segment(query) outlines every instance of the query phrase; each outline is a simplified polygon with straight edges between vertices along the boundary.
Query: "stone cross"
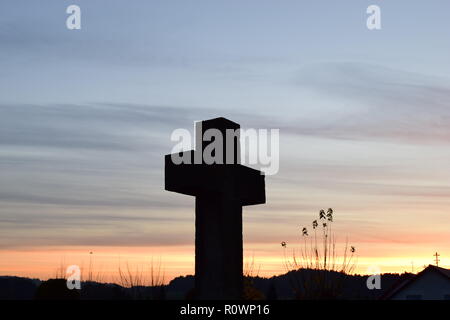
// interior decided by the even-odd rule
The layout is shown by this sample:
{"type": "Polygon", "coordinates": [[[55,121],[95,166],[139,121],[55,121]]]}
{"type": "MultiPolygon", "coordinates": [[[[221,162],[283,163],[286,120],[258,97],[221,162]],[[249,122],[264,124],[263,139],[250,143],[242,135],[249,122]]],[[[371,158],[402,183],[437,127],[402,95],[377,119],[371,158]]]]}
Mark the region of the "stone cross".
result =
{"type": "Polygon", "coordinates": [[[264,176],[260,171],[241,165],[240,160],[239,124],[224,118],[217,118],[196,123],[196,149],[178,155],[184,155],[193,161],[189,164],[175,164],[170,154],[165,156],[165,190],[195,196],[195,298],[216,300],[231,299],[241,299],[243,292],[243,247],[242,224],[242,207],[265,203],[265,185],[264,176]],[[215,141],[204,141],[203,134],[209,129],[217,129],[222,133],[223,141],[222,163],[206,164],[202,156],[206,147],[215,141]],[[238,133],[234,137],[227,136],[227,129],[231,129],[238,133]],[[235,163],[227,165],[227,155],[235,163]],[[193,163],[196,156],[201,157],[200,163],[193,163]]]}

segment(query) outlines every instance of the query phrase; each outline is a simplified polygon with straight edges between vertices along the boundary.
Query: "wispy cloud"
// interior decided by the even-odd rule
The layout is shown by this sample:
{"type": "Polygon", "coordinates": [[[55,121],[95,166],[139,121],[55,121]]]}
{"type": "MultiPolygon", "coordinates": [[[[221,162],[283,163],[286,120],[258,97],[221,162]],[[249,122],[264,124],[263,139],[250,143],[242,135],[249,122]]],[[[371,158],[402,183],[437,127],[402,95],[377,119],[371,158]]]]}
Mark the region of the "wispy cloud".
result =
{"type": "Polygon", "coordinates": [[[314,92],[329,104],[333,104],[342,107],[329,114],[323,114],[316,119],[305,121],[300,120],[285,127],[284,131],[295,134],[319,136],[334,139],[375,140],[411,143],[442,144],[450,142],[450,80],[446,79],[373,65],[353,63],[326,63],[309,66],[299,71],[299,75],[292,81],[299,87],[314,92]]]}
{"type": "MultiPolygon", "coordinates": [[[[139,229],[140,221],[154,221],[149,227],[155,235],[142,240],[127,233],[127,244],[190,242],[189,237],[172,235],[191,224],[175,212],[181,211],[193,213],[191,199],[163,191],[163,167],[162,156],[171,150],[170,134],[173,129],[182,127],[192,131],[193,121],[225,115],[246,127],[267,128],[280,128],[282,139],[281,170],[279,175],[268,180],[268,195],[270,202],[265,207],[250,209],[248,219],[259,226],[269,223],[288,224],[294,215],[302,216],[322,205],[324,201],[343,206],[353,212],[361,210],[368,201],[377,209],[381,198],[384,202],[399,207],[400,198],[444,199],[447,189],[428,181],[426,169],[419,172],[410,164],[409,169],[400,167],[402,157],[388,164],[382,156],[384,151],[392,152],[398,144],[429,145],[447,143],[450,132],[447,125],[450,115],[447,105],[449,90],[444,80],[368,65],[347,63],[318,65],[300,71],[294,82],[295,87],[315,93],[325,103],[352,106],[324,115],[317,112],[317,117],[287,116],[272,117],[236,111],[187,107],[116,103],[44,105],[0,104],[0,168],[3,172],[0,196],[3,226],[25,233],[27,229],[46,230],[46,237],[37,233],[22,238],[21,245],[48,244],[87,244],[120,243],[108,235],[101,239],[94,234],[100,231],[113,234],[121,224],[139,229]],[[358,147],[367,152],[363,142],[389,142],[393,148],[370,150],[372,161],[359,164],[358,147]],[[68,230],[65,220],[73,226],[89,225],[90,233],[60,241],[64,232],[51,230],[68,230]],[[326,150],[328,145],[335,147],[337,141],[359,141],[363,145],[351,144],[345,159],[327,157],[342,154],[326,150]],[[152,227],[179,221],[178,227],[164,235],[152,227]],[[42,219],[29,209],[31,205],[43,211],[42,219]],[[416,184],[408,182],[412,170],[416,170],[416,184]],[[135,212],[149,210],[148,220],[135,212]],[[311,151],[311,142],[320,143],[311,151]],[[345,203],[351,193],[353,203],[345,203]],[[273,211],[283,214],[279,217],[273,217],[273,211]],[[283,153],[283,142],[289,146],[283,153]],[[68,211],[74,212],[66,217],[68,211]]],[[[14,246],[13,234],[2,233],[5,245],[14,246]]],[[[254,233],[252,239],[260,239],[254,233]]]]}

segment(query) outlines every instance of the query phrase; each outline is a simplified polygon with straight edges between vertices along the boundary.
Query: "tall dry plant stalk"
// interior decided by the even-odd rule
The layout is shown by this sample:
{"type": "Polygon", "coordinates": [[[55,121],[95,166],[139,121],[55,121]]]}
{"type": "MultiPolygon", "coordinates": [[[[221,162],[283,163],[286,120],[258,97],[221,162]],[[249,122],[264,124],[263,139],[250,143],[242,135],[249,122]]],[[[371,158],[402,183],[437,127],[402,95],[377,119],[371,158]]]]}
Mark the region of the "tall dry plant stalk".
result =
{"type": "Polygon", "coordinates": [[[260,265],[256,266],[255,261],[254,255],[252,255],[251,259],[245,259],[243,274],[244,279],[243,284],[243,300],[262,300],[266,297],[260,291],[255,288],[254,283],[254,279],[259,277],[260,265]]]}
{"type": "Polygon", "coordinates": [[[284,258],[284,266],[289,274],[289,278],[297,298],[302,299],[338,299],[342,292],[344,279],[346,275],[352,273],[356,265],[354,254],[356,250],[353,246],[348,247],[348,240],[346,240],[342,255],[338,255],[336,247],[336,239],[334,235],[332,227],[333,221],[333,209],[329,208],[327,212],[320,210],[318,219],[312,222],[313,235],[310,235],[307,227],[303,227],[301,231],[302,237],[302,242],[300,248],[297,252],[293,250],[291,259],[286,255],[287,247],[286,241],[282,243],[284,258]]]}
{"type": "Polygon", "coordinates": [[[121,286],[126,287],[131,289],[131,299],[141,299],[160,300],[165,298],[164,285],[164,272],[162,271],[161,262],[159,261],[155,267],[153,259],[152,259],[149,270],[138,266],[134,269],[130,268],[130,264],[126,263],[126,268],[122,269],[119,265],[119,271],[118,269],[119,277],[118,282],[121,286]],[[150,287],[149,291],[146,287],[150,287]]]}
{"type": "Polygon", "coordinates": [[[260,268],[261,267],[260,265],[256,266],[255,264],[255,260],[254,255],[252,255],[251,259],[245,259],[244,268],[243,273],[244,277],[250,278],[259,276],[260,268]]]}
{"type": "MultiPolygon", "coordinates": [[[[81,282],[95,282],[102,283],[106,282],[106,277],[100,267],[97,271],[94,263],[93,256],[93,252],[89,252],[89,261],[88,268],[84,267],[84,261],[81,265],[80,268],[81,282]]],[[[67,269],[68,265],[66,264],[65,259],[61,259],[60,265],[56,269],[54,275],[54,279],[68,279],[67,269]]]]}
{"type": "Polygon", "coordinates": [[[54,275],[54,279],[65,279],[67,278],[66,274],[66,270],[67,268],[63,259],[62,261],[61,259],[60,266],[56,268],[54,275]]]}
{"type": "Polygon", "coordinates": [[[94,254],[91,250],[91,252],[89,252],[89,262],[87,267],[88,268],[84,267],[84,263],[82,263],[81,268],[81,278],[83,282],[95,282],[102,283],[106,282],[106,277],[104,273],[102,271],[100,267],[98,270],[94,263],[94,254]]]}

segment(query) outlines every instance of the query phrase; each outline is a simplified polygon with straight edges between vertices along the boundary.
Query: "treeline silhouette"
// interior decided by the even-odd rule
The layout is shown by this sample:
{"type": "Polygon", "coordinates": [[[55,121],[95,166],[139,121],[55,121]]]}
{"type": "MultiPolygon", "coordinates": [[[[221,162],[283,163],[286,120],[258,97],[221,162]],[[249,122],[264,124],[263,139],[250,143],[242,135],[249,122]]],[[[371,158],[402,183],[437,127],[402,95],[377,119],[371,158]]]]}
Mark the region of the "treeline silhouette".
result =
{"type": "MultiPolygon", "coordinates": [[[[194,287],[194,276],[184,276],[173,279],[168,285],[124,287],[119,285],[93,282],[83,282],[80,291],[71,292],[66,288],[64,279],[53,279],[45,281],[34,279],[15,277],[0,277],[0,300],[60,299],[103,300],[189,300],[192,295],[192,291],[194,287]]],[[[269,278],[257,277],[246,277],[244,292],[244,299],[251,300],[267,299],[272,300],[282,300],[299,299],[296,292],[299,288],[292,288],[292,277],[312,278],[317,277],[317,273],[322,271],[310,269],[302,269],[297,271],[291,271],[285,274],[269,278]]],[[[342,282],[342,289],[340,295],[331,298],[345,300],[377,300],[390,288],[397,283],[411,277],[411,273],[397,274],[381,274],[381,280],[382,286],[381,290],[368,290],[366,284],[367,276],[359,275],[343,275],[333,271],[328,271],[327,277],[331,279],[335,278],[342,282]]],[[[331,299],[326,296],[315,296],[314,299],[331,299]]]]}

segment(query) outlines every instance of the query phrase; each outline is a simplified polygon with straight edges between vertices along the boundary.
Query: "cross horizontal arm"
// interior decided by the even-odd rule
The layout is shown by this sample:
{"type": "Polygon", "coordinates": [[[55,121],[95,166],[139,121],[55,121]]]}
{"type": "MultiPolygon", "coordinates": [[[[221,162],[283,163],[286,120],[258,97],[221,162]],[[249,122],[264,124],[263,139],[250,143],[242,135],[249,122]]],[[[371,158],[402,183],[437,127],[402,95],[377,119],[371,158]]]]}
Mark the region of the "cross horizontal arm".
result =
{"type": "MultiPolygon", "coordinates": [[[[173,164],[171,154],[165,156],[165,189],[169,191],[180,193],[193,196],[214,192],[227,193],[232,197],[240,200],[243,206],[260,204],[265,203],[265,177],[260,171],[238,164],[229,165],[217,164],[208,165],[206,164],[173,164]]],[[[186,151],[192,154],[194,151],[186,151]]]]}

